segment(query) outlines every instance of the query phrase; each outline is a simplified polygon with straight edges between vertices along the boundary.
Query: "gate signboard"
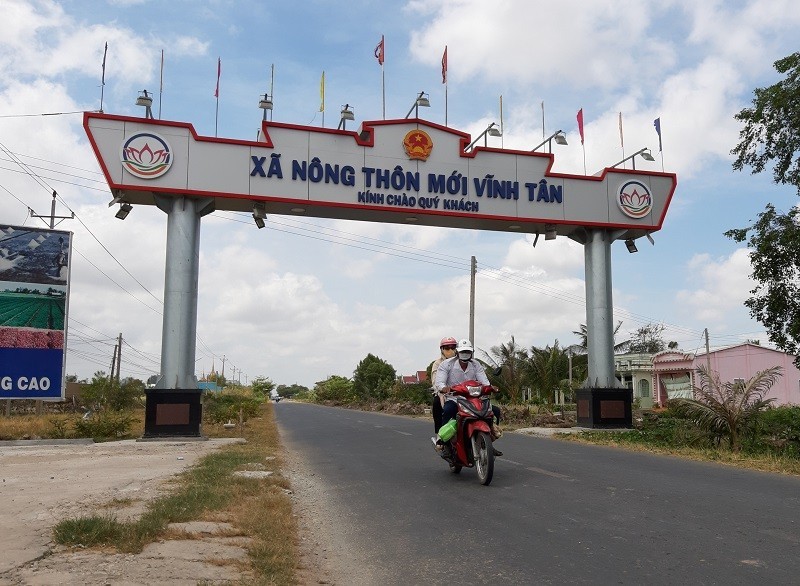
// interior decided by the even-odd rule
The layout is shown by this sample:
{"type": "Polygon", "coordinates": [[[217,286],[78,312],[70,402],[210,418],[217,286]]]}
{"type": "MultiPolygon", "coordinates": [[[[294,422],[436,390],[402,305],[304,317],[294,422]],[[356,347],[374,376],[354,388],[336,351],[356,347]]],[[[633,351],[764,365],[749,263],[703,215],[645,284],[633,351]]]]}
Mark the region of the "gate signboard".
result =
{"type": "Polygon", "coordinates": [[[87,112],[83,123],[110,187],[119,201],[135,204],[154,204],[154,193],[213,197],[215,210],[252,211],[255,204],[268,213],[505,231],[569,235],[580,227],[622,229],[622,238],[636,238],[660,229],[676,185],[675,174],[610,168],[594,176],[552,173],[553,154],[480,147],[467,151],[470,135],[420,119],[364,122],[358,132],[285,124],[263,121],[259,141],[222,139],[198,136],[191,124],[87,112]]]}
{"type": "Polygon", "coordinates": [[[72,233],[68,232],[0,224],[0,399],[61,399],[64,395],[65,347],[72,233]]]}

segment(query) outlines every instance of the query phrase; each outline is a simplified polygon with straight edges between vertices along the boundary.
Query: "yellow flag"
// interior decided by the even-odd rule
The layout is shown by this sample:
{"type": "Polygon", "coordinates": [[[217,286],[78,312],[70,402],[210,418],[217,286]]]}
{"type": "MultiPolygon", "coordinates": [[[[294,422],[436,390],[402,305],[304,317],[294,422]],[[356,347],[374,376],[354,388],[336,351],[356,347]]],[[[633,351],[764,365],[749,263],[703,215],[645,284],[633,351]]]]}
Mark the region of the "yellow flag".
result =
{"type": "Polygon", "coordinates": [[[321,98],[320,112],[324,112],[325,108],[325,73],[323,70],[320,85],[320,100],[321,98]]]}

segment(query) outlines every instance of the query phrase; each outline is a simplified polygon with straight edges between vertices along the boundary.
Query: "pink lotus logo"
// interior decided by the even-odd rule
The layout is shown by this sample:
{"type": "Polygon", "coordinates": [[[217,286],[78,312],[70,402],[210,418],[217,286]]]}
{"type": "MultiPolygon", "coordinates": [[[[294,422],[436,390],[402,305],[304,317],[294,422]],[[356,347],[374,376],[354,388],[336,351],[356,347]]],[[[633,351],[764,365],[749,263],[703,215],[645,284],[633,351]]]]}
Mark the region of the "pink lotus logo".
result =
{"type": "Polygon", "coordinates": [[[636,180],[630,180],[621,185],[618,191],[617,202],[622,212],[629,217],[637,219],[641,218],[649,214],[652,209],[652,197],[647,186],[641,182],[636,180]]]}
{"type": "Polygon", "coordinates": [[[142,179],[153,179],[164,175],[170,168],[172,159],[169,145],[166,140],[157,134],[143,132],[132,135],[121,147],[121,161],[124,167],[130,174],[142,179]]]}

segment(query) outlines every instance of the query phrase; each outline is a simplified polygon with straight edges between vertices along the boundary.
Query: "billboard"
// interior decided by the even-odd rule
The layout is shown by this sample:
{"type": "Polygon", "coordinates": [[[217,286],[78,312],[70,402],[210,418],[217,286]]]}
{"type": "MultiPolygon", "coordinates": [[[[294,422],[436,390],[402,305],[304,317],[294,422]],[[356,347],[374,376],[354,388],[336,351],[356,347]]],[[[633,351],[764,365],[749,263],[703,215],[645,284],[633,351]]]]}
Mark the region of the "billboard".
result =
{"type": "Polygon", "coordinates": [[[0,399],[61,399],[64,395],[66,333],[72,234],[68,232],[0,224],[0,399]]]}
{"type": "Polygon", "coordinates": [[[213,198],[215,210],[254,212],[256,206],[265,213],[502,231],[555,233],[566,237],[584,228],[607,228],[621,231],[619,238],[637,238],[661,228],[677,183],[675,174],[609,167],[592,176],[552,172],[553,154],[483,147],[469,148],[470,134],[422,120],[365,121],[357,132],[263,121],[258,141],[238,140],[198,136],[191,124],[86,112],[83,124],[116,200],[133,204],[154,204],[154,195],[185,195],[213,198]]]}

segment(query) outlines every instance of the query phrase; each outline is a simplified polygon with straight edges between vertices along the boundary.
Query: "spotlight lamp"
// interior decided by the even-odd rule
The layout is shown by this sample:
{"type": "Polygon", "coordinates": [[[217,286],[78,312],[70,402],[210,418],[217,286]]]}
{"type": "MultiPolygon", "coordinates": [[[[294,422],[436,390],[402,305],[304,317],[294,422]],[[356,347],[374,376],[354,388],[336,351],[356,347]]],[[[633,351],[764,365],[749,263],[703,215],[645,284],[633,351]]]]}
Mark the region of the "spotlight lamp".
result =
{"type": "Polygon", "coordinates": [[[419,118],[418,111],[419,107],[430,107],[429,95],[422,91],[421,91],[415,100],[408,113],[406,114],[405,119],[408,119],[412,112],[415,112],[415,118],[419,118]]]}
{"type": "Polygon", "coordinates": [[[272,98],[269,94],[265,93],[261,99],[260,99],[258,107],[263,110],[263,120],[267,120],[267,111],[273,111],[273,103],[272,98]]]}
{"type": "Polygon", "coordinates": [[[117,218],[124,221],[132,209],[132,205],[128,203],[121,203],[120,207],[115,216],[117,218]]]}
{"type": "Polygon", "coordinates": [[[484,139],[484,146],[487,147],[487,136],[500,137],[502,136],[502,133],[495,122],[491,122],[488,126],[475,140],[466,147],[465,151],[470,151],[478,141],[482,138],[484,139]]]}
{"type": "Polygon", "coordinates": [[[634,171],[636,169],[635,164],[635,156],[641,156],[645,160],[651,162],[655,160],[651,153],[649,148],[645,147],[637,151],[631,155],[616,163],[611,168],[617,167],[622,164],[629,160],[632,162],[632,167],[634,171]]]}
{"type": "Polygon", "coordinates": [[[638,249],[633,238],[629,238],[624,241],[624,242],[628,252],[632,254],[638,252],[638,249]]]}
{"type": "Polygon", "coordinates": [[[342,130],[346,130],[346,121],[349,120],[354,121],[354,115],[353,108],[349,104],[345,104],[342,108],[340,115],[340,120],[338,128],[342,130]]]}
{"type": "Polygon", "coordinates": [[[135,105],[145,107],[145,117],[152,119],[153,117],[151,108],[153,100],[146,89],[144,89],[137,98],[135,105]]]}
{"type": "Polygon", "coordinates": [[[255,223],[259,230],[265,227],[266,212],[263,204],[255,204],[253,207],[253,212],[252,216],[255,223]]]}
{"type": "Polygon", "coordinates": [[[553,139],[558,145],[568,145],[567,140],[565,135],[562,130],[558,130],[545,139],[539,144],[530,151],[534,152],[538,149],[546,144],[548,145],[548,152],[552,153],[552,143],[553,139]]]}
{"type": "Polygon", "coordinates": [[[554,224],[545,224],[545,231],[544,229],[545,236],[545,240],[553,240],[557,238],[557,226],[554,224]]]}

